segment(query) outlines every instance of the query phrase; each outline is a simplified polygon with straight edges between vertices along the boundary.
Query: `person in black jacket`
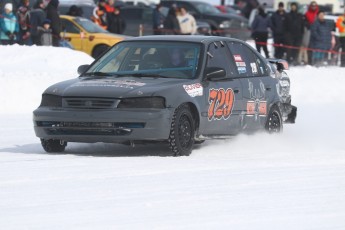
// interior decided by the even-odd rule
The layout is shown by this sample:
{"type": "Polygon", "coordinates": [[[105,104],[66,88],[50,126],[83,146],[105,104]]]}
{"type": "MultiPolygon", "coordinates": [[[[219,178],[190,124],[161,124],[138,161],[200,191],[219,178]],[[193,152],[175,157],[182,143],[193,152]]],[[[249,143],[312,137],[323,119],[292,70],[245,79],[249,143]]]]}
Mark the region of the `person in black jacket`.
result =
{"type": "Polygon", "coordinates": [[[286,45],[285,32],[285,27],[286,13],[284,9],[284,4],[285,3],[281,2],[278,5],[278,9],[271,17],[271,28],[273,32],[273,37],[275,45],[275,52],[274,56],[279,59],[283,58],[285,52],[285,48],[281,46],[286,45]]]}
{"type": "Polygon", "coordinates": [[[126,24],[124,19],[122,18],[120,10],[117,8],[115,8],[113,13],[108,13],[107,17],[108,25],[107,30],[112,33],[121,34],[123,33],[126,27],[126,24]]]}
{"type": "Polygon", "coordinates": [[[168,14],[164,21],[164,30],[165,34],[172,35],[176,34],[180,34],[180,28],[176,13],[177,9],[175,7],[171,7],[168,12],[168,14]]]}
{"type": "Polygon", "coordinates": [[[258,14],[256,15],[254,20],[251,26],[252,30],[252,36],[255,40],[256,45],[256,49],[260,54],[262,47],[266,58],[269,58],[269,54],[267,46],[268,35],[268,31],[270,27],[270,19],[265,12],[264,10],[261,6],[259,7],[258,8],[258,14]]]}
{"type": "Polygon", "coordinates": [[[35,45],[41,45],[39,32],[37,31],[38,26],[41,26],[46,18],[46,13],[44,10],[45,6],[43,0],[37,0],[35,6],[34,4],[34,8],[30,13],[30,20],[31,24],[30,31],[32,42],[35,45]]]}
{"type": "Polygon", "coordinates": [[[287,58],[288,62],[294,65],[298,64],[298,57],[299,49],[302,43],[302,41],[304,30],[304,26],[305,20],[303,15],[297,12],[298,8],[298,7],[296,2],[292,2],[290,8],[291,6],[291,11],[287,14],[285,27],[286,29],[286,34],[287,44],[292,47],[287,50],[287,58]]]}
{"type": "Polygon", "coordinates": [[[61,23],[58,11],[59,0],[51,0],[48,5],[46,9],[47,15],[47,20],[48,18],[51,22],[51,26],[53,39],[53,46],[58,47],[61,37],[60,38],[61,27],[61,23]]]}

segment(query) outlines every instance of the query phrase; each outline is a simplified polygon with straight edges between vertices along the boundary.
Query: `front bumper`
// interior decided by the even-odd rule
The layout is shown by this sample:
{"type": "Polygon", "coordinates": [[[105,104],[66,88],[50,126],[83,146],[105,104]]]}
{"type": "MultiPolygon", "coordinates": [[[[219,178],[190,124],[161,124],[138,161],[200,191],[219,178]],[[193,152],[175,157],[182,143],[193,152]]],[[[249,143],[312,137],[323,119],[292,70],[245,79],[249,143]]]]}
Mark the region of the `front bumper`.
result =
{"type": "Polygon", "coordinates": [[[100,110],[86,110],[54,109],[42,107],[35,110],[33,114],[34,129],[36,136],[42,139],[56,139],[71,142],[78,142],[93,143],[97,142],[114,143],[129,141],[139,141],[166,140],[169,136],[172,116],[174,110],[169,108],[163,109],[142,109],[100,110]]]}

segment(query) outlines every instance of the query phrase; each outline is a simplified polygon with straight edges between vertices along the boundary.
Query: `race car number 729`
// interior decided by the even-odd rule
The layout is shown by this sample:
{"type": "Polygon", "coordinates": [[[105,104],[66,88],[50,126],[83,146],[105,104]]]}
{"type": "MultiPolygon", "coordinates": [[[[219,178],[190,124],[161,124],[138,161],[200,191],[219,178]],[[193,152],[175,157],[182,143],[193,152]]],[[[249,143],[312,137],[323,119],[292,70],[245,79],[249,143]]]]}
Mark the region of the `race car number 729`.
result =
{"type": "Polygon", "coordinates": [[[231,114],[233,106],[234,100],[234,93],[232,89],[227,89],[226,91],[222,88],[218,89],[210,89],[209,93],[209,97],[208,100],[210,105],[208,111],[208,118],[210,122],[213,118],[219,120],[223,118],[224,119],[228,119],[231,114]]]}

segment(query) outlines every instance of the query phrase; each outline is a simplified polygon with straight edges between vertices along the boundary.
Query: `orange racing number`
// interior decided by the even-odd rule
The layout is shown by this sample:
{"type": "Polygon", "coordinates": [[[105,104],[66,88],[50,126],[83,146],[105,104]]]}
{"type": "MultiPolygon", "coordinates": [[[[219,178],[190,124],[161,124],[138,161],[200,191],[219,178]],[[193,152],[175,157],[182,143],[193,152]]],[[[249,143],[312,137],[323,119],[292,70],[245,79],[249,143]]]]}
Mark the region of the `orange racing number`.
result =
{"type": "Polygon", "coordinates": [[[211,121],[213,118],[219,120],[223,118],[224,120],[228,119],[231,114],[233,106],[234,100],[234,93],[232,89],[227,89],[225,92],[225,90],[221,88],[222,89],[210,89],[209,96],[208,100],[210,105],[209,107],[208,114],[208,119],[211,121]]]}

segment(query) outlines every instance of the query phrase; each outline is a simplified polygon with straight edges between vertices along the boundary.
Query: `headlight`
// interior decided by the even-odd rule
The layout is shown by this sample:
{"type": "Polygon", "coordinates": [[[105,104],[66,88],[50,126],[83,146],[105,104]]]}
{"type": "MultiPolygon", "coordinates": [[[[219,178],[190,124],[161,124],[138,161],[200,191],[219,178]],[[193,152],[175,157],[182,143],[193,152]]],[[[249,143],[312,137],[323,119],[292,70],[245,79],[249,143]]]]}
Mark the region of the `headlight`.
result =
{"type": "Polygon", "coordinates": [[[41,102],[40,107],[62,107],[62,97],[60,96],[48,94],[44,94],[43,93],[41,102]]]}
{"type": "Polygon", "coordinates": [[[121,99],[120,103],[118,104],[117,108],[150,108],[161,109],[165,108],[165,99],[161,97],[143,97],[141,98],[129,98],[121,99]]]}
{"type": "Polygon", "coordinates": [[[227,20],[228,21],[223,21],[219,26],[220,28],[225,29],[230,28],[232,23],[231,21],[227,20]]]}

